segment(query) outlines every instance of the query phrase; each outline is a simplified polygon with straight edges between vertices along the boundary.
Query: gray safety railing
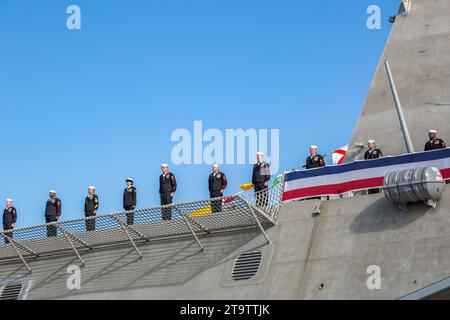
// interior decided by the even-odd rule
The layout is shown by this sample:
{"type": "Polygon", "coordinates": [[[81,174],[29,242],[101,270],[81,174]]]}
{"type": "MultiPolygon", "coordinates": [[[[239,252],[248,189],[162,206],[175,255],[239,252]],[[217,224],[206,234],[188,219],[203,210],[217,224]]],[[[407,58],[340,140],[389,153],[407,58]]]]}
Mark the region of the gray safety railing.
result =
{"type": "Polygon", "coordinates": [[[89,250],[115,246],[131,245],[141,259],[142,254],[138,247],[140,243],[180,238],[191,237],[198,243],[200,251],[204,249],[200,236],[213,233],[234,231],[244,229],[259,228],[267,241],[271,241],[264,230],[276,224],[276,218],[281,205],[282,182],[275,187],[256,193],[250,191],[237,194],[229,197],[174,204],[166,206],[125,211],[92,217],[33,226],[0,232],[0,262],[21,261],[31,273],[31,269],[27,261],[46,256],[51,256],[63,254],[74,254],[83,266],[85,262],[82,257],[82,253],[89,250]]]}

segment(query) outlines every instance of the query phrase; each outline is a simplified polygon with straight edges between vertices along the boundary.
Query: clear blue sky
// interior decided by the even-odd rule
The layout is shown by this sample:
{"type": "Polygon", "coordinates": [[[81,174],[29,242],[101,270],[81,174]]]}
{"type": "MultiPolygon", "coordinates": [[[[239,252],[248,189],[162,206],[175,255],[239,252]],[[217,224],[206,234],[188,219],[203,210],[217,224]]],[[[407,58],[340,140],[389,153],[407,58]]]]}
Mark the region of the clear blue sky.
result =
{"type": "MultiPolygon", "coordinates": [[[[194,120],[203,121],[204,129],[280,129],[280,170],[292,169],[305,161],[310,143],[318,144],[323,154],[347,144],[363,104],[376,66],[391,28],[387,20],[398,8],[400,0],[307,1],[289,0],[139,0],[124,1],[76,0],[0,0],[0,102],[1,116],[0,199],[13,198],[19,215],[17,226],[43,223],[43,211],[50,187],[56,189],[63,202],[63,219],[81,217],[86,188],[93,183],[102,202],[99,214],[120,210],[124,178],[135,177],[140,207],[157,205],[159,166],[163,161],[171,164],[171,151],[175,144],[170,138],[173,131],[181,127],[192,131],[194,120]],[[366,28],[366,9],[371,3],[382,7],[382,30],[371,31],[366,28]],[[82,15],[82,30],[68,30],[66,8],[72,4],[80,5],[82,15]]],[[[208,197],[207,182],[210,165],[172,165],[171,170],[178,176],[179,186],[175,201],[184,201],[208,197]]],[[[229,193],[237,192],[237,184],[250,182],[251,164],[243,165],[224,165],[222,169],[230,179],[229,193]]]]}

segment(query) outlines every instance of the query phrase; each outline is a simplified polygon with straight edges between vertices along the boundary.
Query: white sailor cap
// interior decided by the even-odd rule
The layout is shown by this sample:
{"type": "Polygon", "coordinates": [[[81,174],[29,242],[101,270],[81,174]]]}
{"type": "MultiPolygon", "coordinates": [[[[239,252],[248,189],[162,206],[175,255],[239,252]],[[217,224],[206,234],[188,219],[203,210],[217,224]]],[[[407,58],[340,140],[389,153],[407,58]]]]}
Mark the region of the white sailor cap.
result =
{"type": "Polygon", "coordinates": [[[7,197],[6,202],[13,202],[13,200],[9,198],[8,199],[7,197]]]}
{"type": "Polygon", "coordinates": [[[95,186],[89,186],[88,189],[96,190],[94,189],[96,189],[95,186]]]}
{"type": "Polygon", "coordinates": [[[49,194],[50,193],[56,194],[57,192],[56,191],[52,189],[53,190],[49,190],[49,194]]]}
{"type": "Polygon", "coordinates": [[[368,144],[374,144],[377,142],[375,140],[371,139],[372,140],[368,140],[368,144]]]}
{"type": "Polygon", "coordinates": [[[433,134],[437,134],[437,130],[433,129],[428,131],[430,132],[428,133],[433,134]]]}
{"type": "Polygon", "coordinates": [[[257,155],[265,156],[264,155],[264,153],[260,151],[256,153],[258,154],[257,155]]]}
{"type": "Polygon", "coordinates": [[[220,165],[215,163],[211,166],[214,168],[219,168],[220,166],[220,165]]]}
{"type": "Polygon", "coordinates": [[[311,145],[310,148],[311,149],[316,149],[317,151],[318,147],[319,146],[314,145],[311,145]]]}
{"type": "Polygon", "coordinates": [[[132,178],[128,178],[124,181],[128,182],[132,182],[133,184],[134,180],[132,178]]]}
{"type": "Polygon", "coordinates": [[[168,164],[165,163],[161,164],[162,169],[163,168],[165,168],[169,167],[168,164]]]}

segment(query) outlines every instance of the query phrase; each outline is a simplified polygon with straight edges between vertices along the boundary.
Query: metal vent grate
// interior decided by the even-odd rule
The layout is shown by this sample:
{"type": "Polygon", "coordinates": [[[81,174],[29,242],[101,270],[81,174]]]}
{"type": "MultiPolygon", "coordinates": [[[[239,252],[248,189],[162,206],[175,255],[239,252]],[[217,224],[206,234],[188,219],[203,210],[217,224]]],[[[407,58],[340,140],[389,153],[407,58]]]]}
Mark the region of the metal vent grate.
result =
{"type": "Polygon", "coordinates": [[[13,284],[9,284],[4,286],[0,296],[0,300],[18,300],[22,290],[22,284],[20,283],[15,283],[13,284]]]}
{"type": "Polygon", "coordinates": [[[254,277],[258,272],[260,268],[262,257],[262,253],[259,251],[254,251],[252,252],[244,253],[239,256],[236,260],[233,268],[232,275],[232,280],[239,281],[248,280],[254,277]]]}

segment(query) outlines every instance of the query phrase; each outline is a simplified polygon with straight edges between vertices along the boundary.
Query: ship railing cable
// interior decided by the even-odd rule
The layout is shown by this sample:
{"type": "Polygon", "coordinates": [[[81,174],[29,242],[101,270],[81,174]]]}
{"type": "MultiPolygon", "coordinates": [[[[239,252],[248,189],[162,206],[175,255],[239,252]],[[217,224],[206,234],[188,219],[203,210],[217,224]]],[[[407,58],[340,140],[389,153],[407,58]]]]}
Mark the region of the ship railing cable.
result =
{"type": "Polygon", "coordinates": [[[253,206],[263,211],[271,220],[276,221],[281,208],[283,204],[282,199],[283,194],[284,190],[284,175],[283,178],[276,184],[267,189],[258,192],[254,192],[251,190],[242,193],[242,196],[246,198],[251,202],[253,206]]]}

